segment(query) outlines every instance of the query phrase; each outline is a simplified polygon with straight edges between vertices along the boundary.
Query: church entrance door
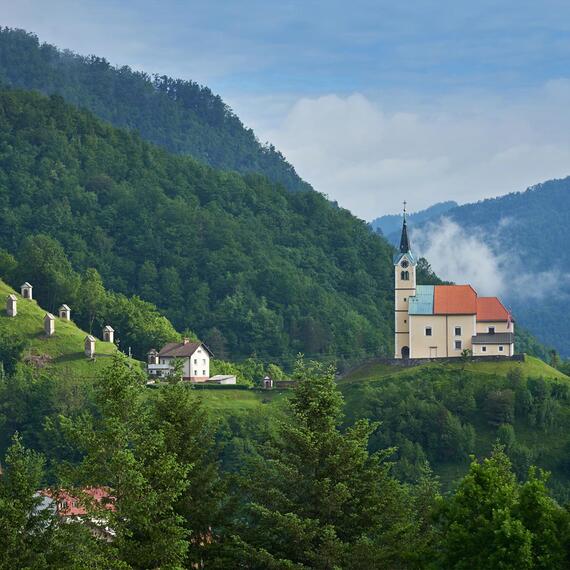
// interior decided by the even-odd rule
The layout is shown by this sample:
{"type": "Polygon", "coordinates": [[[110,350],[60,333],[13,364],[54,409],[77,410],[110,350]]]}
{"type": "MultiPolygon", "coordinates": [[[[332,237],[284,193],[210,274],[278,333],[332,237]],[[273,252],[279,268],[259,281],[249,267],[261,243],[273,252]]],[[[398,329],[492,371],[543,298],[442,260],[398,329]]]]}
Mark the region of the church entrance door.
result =
{"type": "Polygon", "coordinates": [[[405,346],[401,348],[401,355],[403,359],[409,359],[410,355],[410,351],[409,347],[405,346]]]}

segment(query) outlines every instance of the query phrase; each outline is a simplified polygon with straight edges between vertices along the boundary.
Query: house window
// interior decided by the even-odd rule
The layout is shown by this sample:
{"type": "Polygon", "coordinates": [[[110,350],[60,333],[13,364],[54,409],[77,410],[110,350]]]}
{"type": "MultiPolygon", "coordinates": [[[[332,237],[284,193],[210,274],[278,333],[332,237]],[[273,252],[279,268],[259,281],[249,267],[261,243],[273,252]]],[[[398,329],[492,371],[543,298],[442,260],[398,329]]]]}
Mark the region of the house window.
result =
{"type": "Polygon", "coordinates": [[[206,376],[206,372],[204,369],[202,374],[204,375],[202,376],[206,376]]]}
{"type": "Polygon", "coordinates": [[[406,318],[405,320],[404,318],[404,324],[408,323],[407,322],[406,318]]]}
{"type": "Polygon", "coordinates": [[[197,370],[194,370],[194,376],[197,376],[198,374],[197,370]]]}
{"type": "Polygon", "coordinates": [[[455,327],[455,336],[460,336],[462,335],[462,331],[461,327],[455,327]]]}
{"type": "Polygon", "coordinates": [[[495,334],[495,328],[494,326],[492,327],[488,327],[488,333],[491,334],[495,334]]]}
{"type": "Polygon", "coordinates": [[[504,347],[503,346],[499,346],[499,352],[503,352],[504,351],[504,347]]]}
{"type": "Polygon", "coordinates": [[[405,301],[403,302],[407,302],[407,298],[402,299],[405,301]]]}
{"type": "Polygon", "coordinates": [[[405,280],[405,281],[409,280],[409,271],[401,271],[401,280],[405,280]]]}
{"type": "Polygon", "coordinates": [[[425,328],[425,335],[428,336],[432,336],[432,328],[433,327],[429,326],[425,328]]]}
{"type": "Polygon", "coordinates": [[[487,351],[487,347],[486,346],[482,346],[481,349],[482,352],[486,352],[487,351]]]}
{"type": "Polygon", "coordinates": [[[194,360],[194,364],[197,364],[197,361],[199,360],[195,359],[194,360]]]}
{"type": "Polygon", "coordinates": [[[203,363],[205,366],[206,363],[206,359],[203,359],[203,363]]]}
{"type": "Polygon", "coordinates": [[[457,350],[461,350],[462,348],[462,341],[460,340],[456,340],[455,343],[455,349],[457,350]]]}

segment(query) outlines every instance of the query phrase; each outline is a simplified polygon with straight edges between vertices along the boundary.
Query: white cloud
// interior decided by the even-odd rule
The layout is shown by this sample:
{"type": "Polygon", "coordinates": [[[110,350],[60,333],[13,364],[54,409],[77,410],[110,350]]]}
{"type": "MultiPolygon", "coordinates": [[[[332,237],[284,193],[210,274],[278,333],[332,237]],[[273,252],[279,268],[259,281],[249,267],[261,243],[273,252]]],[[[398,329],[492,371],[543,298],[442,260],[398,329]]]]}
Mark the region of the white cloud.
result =
{"type": "Polygon", "coordinates": [[[436,223],[431,223],[422,228],[413,230],[411,238],[418,255],[427,258],[438,276],[446,280],[450,280],[459,284],[471,284],[482,296],[502,295],[506,288],[506,281],[504,273],[504,267],[506,260],[499,255],[495,254],[478,233],[474,232],[469,234],[456,223],[448,218],[444,218],[436,223]]]}
{"type": "Polygon", "coordinates": [[[270,140],[284,153],[300,174],[316,188],[363,218],[369,219],[400,209],[403,198],[416,210],[445,199],[453,199],[461,203],[521,190],[542,180],[570,175],[570,142],[566,134],[570,129],[570,81],[561,79],[546,83],[543,87],[520,97],[510,93],[509,101],[479,93],[469,93],[425,102],[398,97],[394,94],[376,100],[358,93],[347,96],[331,94],[311,98],[303,97],[291,102],[285,112],[283,99],[274,116],[258,114],[259,101],[249,102],[241,96],[234,101],[235,110],[256,130],[261,140],[270,140]]]}
{"type": "Polygon", "coordinates": [[[555,271],[532,273],[527,272],[522,259],[511,251],[508,255],[494,251],[489,244],[498,242],[497,235],[514,222],[509,218],[502,218],[495,236],[481,231],[471,229],[467,231],[448,218],[444,217],[437,222],[430,223],[423,227],[413,230],[411,238],[417,254],[427,258],[435,272],[440,278],[460,284],[471,284],[481,296],[500,296],[507,302],[520,303],[530,300],[539,300],[548,295],[566,296],[570,283],[570,273],[562,274],[555,271]]]}

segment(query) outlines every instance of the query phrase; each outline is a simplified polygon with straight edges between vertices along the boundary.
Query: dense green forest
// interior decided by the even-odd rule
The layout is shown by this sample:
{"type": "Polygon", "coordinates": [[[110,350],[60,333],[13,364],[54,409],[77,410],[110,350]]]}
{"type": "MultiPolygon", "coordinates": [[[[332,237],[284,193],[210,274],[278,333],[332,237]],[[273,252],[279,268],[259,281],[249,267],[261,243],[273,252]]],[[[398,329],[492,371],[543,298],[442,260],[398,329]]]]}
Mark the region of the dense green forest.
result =
{"type": "MultiPolygon", "coordinates": [[[[549,359],[558,371],[531,357],[522,362],[474,362],[469,358],[402,369],[373,359],[339,377],[326,360],[344,365],[392,353],[393,299],[392,246],[364,223],[309,188],[275,149],[262,146],[218,97],[196,84],[112,67],[102,59],[61,52],[23,31],[2,29],[0,37],[0,277],[16,287],[30,280],[39,306],[29,301],[16,318],[0,317],[0,570],[192,568],[270,570],[466,569],[561,570],[570,567],[570,398],[569,363],[563,363],[517,325],[517,349],[549,359]],[[175,379],[148,387],[141,365],[109,346],[90,375],[80,341],[85,333],[70,322],[66,331],[60,322],[54,339],[42,336],[39,326],[45,309],[55,311],[61,303],[71,304],[74,323],[91,333],[110,323],[116,328],[120,349],[143,359],[148,348],[185,335],[205,339],[217,356],[211,371],[237,373],[243,386],[194,386],[175,379]],[[87,524],[60,519],[51,509],[43,509],[39,489],[69,490],[88,511],[87,524]],[[266,373],[280,379],[285,373],[270,360],[283,366],[296,382],[292,390],[249,389],[266,373]],[[105,509],[82,492],[94,486],[108,489],[114,509],[105,509]],[[54,366],[28,358],[31,345],[39,354],[49,342],[54,366]],[[93,526],[113,535],[110,541],[98,539],[93,526]]],[[[419,283],[440,283],[424,258],[418,263],[419,283]]],[[[480,219],[499,223],[504,213],[492,206],[480,219]]],[[[528,247],[538,239],[519,236],[504,243],[528,247]]],[[[516,215],[529,207],[515,196],[508,206],[516,215]]],[[[566,199],[566,182],[553,184],[558,201],[566,199]]],[[[554,225],[555,242],[566,215],[561,212],[554,225]]],[[[548,231],[535,211],[536,227],[548,231]]],[[[532,195],[532,210],[544,202],[532,195]]],[[[539,248],[557,245],[545,237],[539,248]]],[[[528,270],[544,267],[533,258],[528,270]]],[[[12,290],[0,282],[3,296],[12,290]]]]}
{"type": "MultiPolygon", "coordinates": [[[[315,358],[332,358],[342,365],[369,355],[391,355],[393,295],[391,246],[350,213],[335,206],[315,191],[291,193],[258,175],[243,176],[213,170],[187,157],[173,156],[141,140],[137,135],[118,130],[65,103],[61,98],[9,90],[0,93],[0,244],[0,274],[16,288],[25,280],[33,283],[39,303],[52,312],[62,303],[73,304],[78,323],[87,330],[113,322],[125,349],[130,346],[138,358],[177,333],[155,310],[158,306],[179,332],[190,331],[207,342],[219,358],[239,360],[253,356],[289,367],[298,351],[315,358]]],[[[521,330],[517,339],[520,349],[547,359],[547,351],[521,330]]],[[[423,284],[440,282],[424,259],[419,262],[419,279],[423,284]]]]}
{"type": "Polygon", "coordinates": [[[367,225],[314,191],[292,193],[260,176],[215,171],[187,157],[174,156],[141,140],[140,136],[108,126],[89,113],[66,104],[61,97],[13,91],[0,92],[0,247],[15,256],[29,272],[16,277],[32,282],[43,305],[50,311],[65,300],[66,273],[96,268],[108,289],[128,295],[135,294],[161,308],[179,332],[189,328],[209,343],[218,356],[240,358],[256,354],[266,360],[288,359],[300,351],[315,357],[328,355],[354,360],[369,354],[390,354],[392,342],[392,247],[373,233],[367,225]],[[49,255],[25,238],[38,234],[56,239],[68,260],[46,266],[49,255]],[[63,287],[48,289],[50,271],[63,287]]]}
{"type": "Polygon", "coordinates": [[[365,418],[344,415],[345,401],[335,382],[334,369],[316,363],[299,361],[294,370],[298,386],[275,407],[257,413],[211,414],[203,394],[180,382],[149,391],[139,371],[119,355],[97,379],[51,378],[43,371],[19,365],[9,374],[0,375],[0,427],[6,446],[0,478],[0,568],[122,569],[173,568],[314,569],[318,570],[387,568],[402,569],[564,569],[570,562],[570,514],[549,492],[547,474],[530,466],[533,461],[512,422],[530,422],[537,437],[559,437],[560,407],[568,405],[568,380],[552,382],[510,374],[507,378],[447,377],[439,371],[411,382],[377,382],[365,395],[345,390],[349,411],[360,405],[369,410],[365,418]],[[65,488],[87,508],[92,524],[66,523],[50,510],[38,508],[42,501],[36,491],[49,486],[52,494],[65,488]],[[475,446],[472,427],[462,421],[481,404],[486,420],[499,439],[479,460],[466,456],[475,446]],[[452,491],[444,490],[424,459],[465,457],[465,474],[456,480],[452,491]],[[112,494],[115,511],[88,500],[81,490],[105,485],[112,494]],[[91,524],[112,529],[112,541],[99,540],[90,531],[91,524]],[[409,462],[407,436],[416,440],[416,462],[409,462]]]}
{"type": "MultiPolygon", "coordinates": [[[[190,328],[207,341],[223,357],[243,358],[255,352],[263,358],[290,364],[298,350],[314,357],[332,355],[351,362],[369,354],[391,354],[389,250],[386,244],[367,235],[361,223],[346,212],[329,206],[321,195],[303,193],[295,200],[254,171],[295,191],[309,188],[274,149],[261,146],[218,96],[194,83],[163,77],[151,77],[124,67],[116,68],[98,57],[83,57],[39,42],[37,37],[22,30],[0,29],[0,84],[59,94],[65,99],[176,153],[188,153],[216,167],[251,173],[244,177],[214,171],[162,153],[126,133],[114,131],[53,99],[31,114],[31,105],[4,113],[3,151],[0,164],[0,189],[9,188],[1,208],[9,210],[3,220],[0,247],[17,254],[25,234],[45,233],[60,241],[75,271],[97,268],[109,290],[139,297],[160,307],[179,331],[190,328]]],[[[545,341],[560,347],[541,309],[528,303],[518,317],[531,323],[545,341]]],[[[547,352],[524,333],[520,347],[544,358],[547,352]]],[[[421,283],[434,282],[435,276],[421,271],[421,283]]],[[[40,299],[50,308],[61,299],[44,299],[40,285],[40,299]]]]}
{"type": "MultiPolygon", "coordinates": [[[[547,181],[526,190],[453,208],[445,212],[444,216],[456,222],[467,234],[478,236],[497,256],[497,261],[506,279],[510,279],[512,284],[504,299],[512,307],[515,317],[542,342],[557,349],[565,357],[570,357],[570,321],[559,316],[566,313],[570,296],[570,276],[566,268],[570,265],[570,252],[564,245],[569,241],[570,213],[570,178],[547,181]]],[[[418,228],[424,223],[437,222],[440,216],[436,215],[426,222],[419,222],[418,228]]],[[[398,235],[392,234],[391,238],[395,241],[398,235]]]]}
{"type": "Polygon", "coordinates": [[[115,67],[102,58],[94,56],[84,57],[45,43],[41,44],[36,36],[23,30],[0,28],[0,84],[28,90],[36,90],[48,95],[58,94],[74,105],[88,109],[98,116],[116,126],[134,130],[144,138],[174,153],[191,155],[203,162],[219,169],[260,173],[292,190],[307,190],[311,187],[297,175],[294,168],[272,145],[260,143],[251,129],[247,129],[221,98],[209,89],[191,81],[133,71],[127,66],[115,67]]]}
{"type": "Polygon", "coordinates": [[[570,466],[567,455],[570,445],[568,415],[570,408],[570,385],[567,378],[561,375],[545,379],[545,375],[555,375],[555,371],[546,367],[534,370],[530,360],[526,365],[514,364],[504,369],[493,363],[474,363],[470,366],[435,365],[404,371],[387,370],[383,374],[365,373],[370,379],[360,378],[358,374],[341,382],[341,390],[346,397],[347,425],[361,418],[382,422],[382,429],[370,439],[371,450],[392,446],[397,447],[395,472],[401,480],[413,482],[420,476],[422,467],[426,461],[440,474],[447,488],[453,487],[456,478],[466,470],[472,455],[482,456],[490,452],[495,441],[502,443],[518,477],[523,478],[533,463],[552,472],[550,484],[560,498],[570,502],[570,466]]]}

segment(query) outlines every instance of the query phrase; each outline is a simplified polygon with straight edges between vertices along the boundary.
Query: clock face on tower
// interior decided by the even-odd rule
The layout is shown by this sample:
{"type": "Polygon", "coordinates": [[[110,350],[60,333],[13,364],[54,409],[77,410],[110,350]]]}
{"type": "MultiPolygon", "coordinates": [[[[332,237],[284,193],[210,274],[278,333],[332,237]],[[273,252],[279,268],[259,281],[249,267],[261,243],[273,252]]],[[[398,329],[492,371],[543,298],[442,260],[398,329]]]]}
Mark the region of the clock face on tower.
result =
{"type": "Polygon", "coordinates": [[[403,260],[401,263],[401,267],[403,268],[407,268],[409,265],[409,264],[407,260],[403,260]]]}

